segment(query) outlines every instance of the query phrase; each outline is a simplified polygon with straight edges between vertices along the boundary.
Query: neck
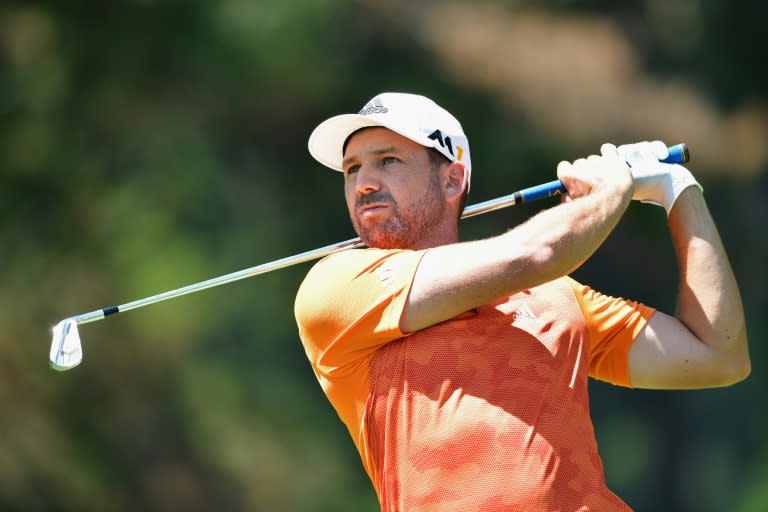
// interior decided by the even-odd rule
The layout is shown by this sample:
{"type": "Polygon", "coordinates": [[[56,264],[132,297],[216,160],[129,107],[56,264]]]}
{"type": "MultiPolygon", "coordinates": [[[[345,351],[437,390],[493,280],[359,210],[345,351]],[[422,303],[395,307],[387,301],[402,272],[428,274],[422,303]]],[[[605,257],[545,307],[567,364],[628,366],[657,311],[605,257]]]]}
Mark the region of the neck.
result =
{"type": "Polygon", "coordinates": [[[404,248],[412,250],[419,250],[432,248],[455,243],[459,241],[458,227],[458,223],[454,221],[443,222],[438,225],[431,228],[426,235],[410,246],[404,248]]]}

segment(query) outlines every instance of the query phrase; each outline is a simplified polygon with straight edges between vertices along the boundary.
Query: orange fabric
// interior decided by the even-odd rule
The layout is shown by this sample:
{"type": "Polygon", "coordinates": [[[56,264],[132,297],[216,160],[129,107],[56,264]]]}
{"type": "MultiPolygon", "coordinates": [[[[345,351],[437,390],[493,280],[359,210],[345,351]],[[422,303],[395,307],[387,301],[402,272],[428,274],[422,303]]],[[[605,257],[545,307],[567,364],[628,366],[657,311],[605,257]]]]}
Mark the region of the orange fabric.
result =
{"type": "Polygon", "coordinates": [[[404,336],[399,327],[399,321],[412,280],[423,252],[366,249],[342,252],[322,260],[311,269],[297,295],[295,310],[300,336],[319,382],[345,424],[361,454],[365,453],[365,434],[361,431],[368,383],[368,362],[378,348],[391,341],[404,336]]]}
{"type": "Polygon", "coordinates": [[[567,277],[488,304],[447,321],[404,337],[397,326],[414,274],[424,252],[366,249],[337,254],[318,263],[309,273],[297,295],[296,316],[302,341],[319,382],[352,436],[385,511],[626,511],[630,508],[607,489],[590,419],[587,389],[587,374],[619,384],[628,384],[626,357],[630,344],[654,310],[618,299],[603,296],[567,277]]]}
{"type": "Polygon", "coordinates": [[[587,319],[591,343],[590,376],[619,385],[631,387],[628,371],[628,356],[633,342],[655,310],[638,302],[625,302],[599,293],[571,279],[570,283],[587,319]]]}

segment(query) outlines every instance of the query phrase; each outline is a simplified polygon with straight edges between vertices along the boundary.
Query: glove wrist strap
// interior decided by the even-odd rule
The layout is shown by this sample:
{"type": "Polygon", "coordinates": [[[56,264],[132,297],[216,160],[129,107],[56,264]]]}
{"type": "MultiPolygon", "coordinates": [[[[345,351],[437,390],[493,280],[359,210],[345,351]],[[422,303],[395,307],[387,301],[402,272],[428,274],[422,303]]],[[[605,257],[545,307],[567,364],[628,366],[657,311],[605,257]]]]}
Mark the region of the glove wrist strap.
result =
{"type": "Polygon", "coordinates": [[[681,193],[688,188],[694,186],[703,192],[703,188],[686,168],[679,168],[671,172],[666,186],[664,192],[664,207],[668,215],[681,193]]]}

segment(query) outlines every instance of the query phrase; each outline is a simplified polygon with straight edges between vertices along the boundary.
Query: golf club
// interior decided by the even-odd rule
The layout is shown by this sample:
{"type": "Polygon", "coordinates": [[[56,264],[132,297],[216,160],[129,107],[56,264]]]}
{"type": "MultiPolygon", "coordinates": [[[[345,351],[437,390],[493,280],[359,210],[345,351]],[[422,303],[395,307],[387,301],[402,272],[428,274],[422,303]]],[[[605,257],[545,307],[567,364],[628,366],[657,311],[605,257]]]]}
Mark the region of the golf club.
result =
{"type": "MultiPolygon", "coordinates": [[[[82,360],[82,348],[78,329],[79,325],[97,321],[114,314],[138,308],[228,283],[324,257],[337,252],[364,246],[360,238],[351,239],[214,278],[124,304],[100,309],[64,319],[53,328],[53,335],[50,353],[50,365],[54,370],[65,371],[77,366],[82,360]]],[[[560,181],[556,180],[544,184],[528,188],[491,200],[468,206],[462,214],[462,219],[468,218],[517,204],[539,200],[565,192],[565,188],[560,181]]],[[[668,148],[669,156],[662,161],[666,163],[685,163],[689,161],[689,153],[686,144],[679,144],[668,148]]]]}

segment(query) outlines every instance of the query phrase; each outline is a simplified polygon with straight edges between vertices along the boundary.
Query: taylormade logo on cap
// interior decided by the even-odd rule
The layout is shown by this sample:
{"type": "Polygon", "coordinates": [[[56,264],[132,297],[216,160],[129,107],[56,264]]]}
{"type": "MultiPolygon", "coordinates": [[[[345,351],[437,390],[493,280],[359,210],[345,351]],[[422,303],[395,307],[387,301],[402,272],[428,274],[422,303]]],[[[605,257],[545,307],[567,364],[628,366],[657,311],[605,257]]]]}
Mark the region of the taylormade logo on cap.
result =
{"type": "Polygon", "coordinates": [[[381,93],[372,99],[356,114],[345,114],[333,117],[320,124],[310,135],[308,146],[311,155],[322,164],[342,172],[343,150],[344,143],[350,135],[361,128],[379,126],[387,128],[423,146],[435,149],[452,161],[461,161],[467,170],[468,177],[471,176],[471,162],[468,141],[460,124],[456,118],[429,98],[419,95],[403,93],[381,93]]]}

